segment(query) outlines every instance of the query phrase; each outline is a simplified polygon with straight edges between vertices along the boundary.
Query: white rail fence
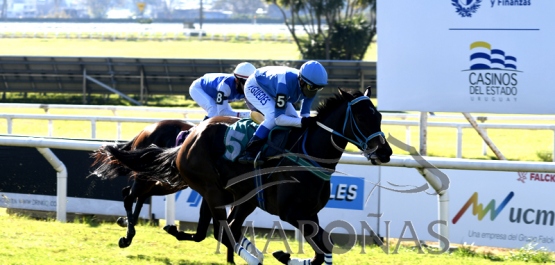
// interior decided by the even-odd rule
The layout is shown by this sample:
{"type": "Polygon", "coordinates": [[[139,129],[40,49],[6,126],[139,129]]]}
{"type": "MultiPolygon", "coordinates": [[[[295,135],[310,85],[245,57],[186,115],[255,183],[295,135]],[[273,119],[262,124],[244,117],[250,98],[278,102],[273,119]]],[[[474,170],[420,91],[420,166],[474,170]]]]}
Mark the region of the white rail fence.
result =
{"type": "MultiPolygon", "coordinates": [[[[0,136],[0,145],[8,146],[35,147],[50,163],[57,172],[57,194],[56,198],[57,202],[56,215],[58,220],[62,222],[66,222],[67,180],[68,177],[66,168],[62,161],[61,162],[49,148],[76,150],[92,151],[107,143],[102,143],[90,141],[68,140],[40,138],[26,137],[0,136]]],[[[429,164],[439,169],[485,170],[492,171],[539,172],[555,172],[555,163],[530,162],[496,161],[424,157],[429,164]]],[[[438,191],[438,219],[445,224],[439,227],[439,234],[449,239],[448,213],[449,207],[449,197],[448,190],[440,190],[438,178],[413,157],[409,156],[392,156],[390,161],[386,166],[397,167],[404,167],[421,169],[424,177],[431,186],[438,191]]],[[[341,158],[340,163],[362,165],[367,165],[371,166],[371,163],[361,156],[345,154],[341,158]]],[[[166,205],[166,220],[174,221],[175,211],[175,207],[171,205],[166,205]]],[[[169,198],[165,201],[174,201],[169,198]]]]}
{"type": "MultiPolygon", "coordinates": [[[[122,140],[121,131],[121,127],[122,123],[152,123],[160,121],[163,118],[147,118],[119,117],[118,114],[125,111],[170,113],[182,115],[186,121],[198,124],[202,119],[192,119],[190,115],[200,115],[205,114],[203,110],[172,108],[146,107],[107,106],[85,105],[27,104],[0,104],[0,108],[28,108],[43,109],[46,114],[5,114],[0,114],[0,119],[6,120],[7,124],[7,134],[11,135],[13,131],[13,121],[18,119],[35,120],[48,120],[48,136],[52,138],[54,130],[53,121],[57,120],[80,121],[89,121],[91,128],[91,139],[96,139],[97,131],[97,122],[112,122],[116,123],[116,140],[122,140]],[[103,110],[110,111],[116,116],[91,116],[59,115],[47,114],[51,109],[62,109],[103,110]]],[[[552,158],[555,163],[555,124],[513,124],[485,123],[485,121],[502,120],[519,120],[528,122],[533,121],[555,121],[555,116],[508,116],[491,115],[487,116],[478,116],[477,119],[483,122],[479,125],[483,130],[492,129],[521,130],[547,130],[553,132],[552,158]]],[[[384,113],[382,124],[386,125],[405,126],[405,139],[407,145],[411,146],[411,127],[418,127],[419,123],[418,119],[420,115],[412,114],[396,114],[384,113]]],[[[430,121],[427,125],[431,127],[448,128],[452,128],[456,129],[457,136],[456,145],[456,158],[462,158],[463,128],[472,128],[472,126],[466,122],[440,121],[430,121]]],[[[448,115],[433,115],[429,119],[459,119],[463,120],[464,116],[448,115]]],[[[485,155],[486,145],[483,144],[483,152],[485,155]]]]}

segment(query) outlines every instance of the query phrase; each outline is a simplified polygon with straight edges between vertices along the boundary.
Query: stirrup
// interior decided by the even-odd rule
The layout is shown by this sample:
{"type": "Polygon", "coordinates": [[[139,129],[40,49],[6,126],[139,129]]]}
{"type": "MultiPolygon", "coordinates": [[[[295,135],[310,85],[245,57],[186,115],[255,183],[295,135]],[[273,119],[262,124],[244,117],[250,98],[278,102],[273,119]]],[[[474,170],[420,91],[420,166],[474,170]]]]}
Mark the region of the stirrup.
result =
{"type": "Polygon", "coordinates": [[[253,164],[254,168],[256,168],[263,165],[265,161],[261,158],[261,155],[262,151],[259,151],[255,157],[254,162],[253,160],[253,164]]]}

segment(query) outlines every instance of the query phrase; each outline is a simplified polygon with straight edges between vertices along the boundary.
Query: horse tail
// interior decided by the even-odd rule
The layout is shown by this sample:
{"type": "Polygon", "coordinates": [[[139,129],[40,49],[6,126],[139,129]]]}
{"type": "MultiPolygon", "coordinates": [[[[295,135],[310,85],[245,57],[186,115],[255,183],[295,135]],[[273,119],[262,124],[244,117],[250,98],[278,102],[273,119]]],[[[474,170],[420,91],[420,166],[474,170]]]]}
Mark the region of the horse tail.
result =
{"type": "Polygon", "coordinates": [[[180,147],[178,147],[167,149],[152,145],[146,148],[128,151],[112,146],[106,146],[102,151],[106,153],[105,156],[111,156],[113,166],[112,167],[115,171],[122,167],[132,171],[134,178],[147,181],[158,181],[166,183],[172,186],[179,186],[184,184],[180,177],[179,171],[175,166],[175,162],[180,147]]]}
{"type": "MultiPolygon", "coordinates": [[[[89,176],[94,175],[104,180],[116,178],[122,176],[130,176],[131,170],[124,167],[118,166],[112,161],[112,157],[105,152],[100,149],[95,151],[91,156],[94,160],[92,167],[98,166],[89,176]]],[[[135,136],[132,140],[125,143],[119,143],[114,145],[114,147],[120,150],[129,151],[133,148],[132,147],[138,136],[135,136]]]]}
{"type": "Polygon", "coordinates": [[[117,147],[121,150],[130,151],[132,149],[133,145],[140,134],[138,135],[137,135],[131,140],[125,143],[117,144],[117,147]]]}

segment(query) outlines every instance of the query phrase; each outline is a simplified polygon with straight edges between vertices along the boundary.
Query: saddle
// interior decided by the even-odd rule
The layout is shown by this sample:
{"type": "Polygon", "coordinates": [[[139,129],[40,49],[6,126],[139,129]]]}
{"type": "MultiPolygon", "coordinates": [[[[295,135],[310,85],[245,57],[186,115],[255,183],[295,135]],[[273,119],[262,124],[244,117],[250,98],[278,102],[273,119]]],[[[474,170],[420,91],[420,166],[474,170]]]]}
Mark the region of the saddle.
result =
{"type": "Polygon", "coordinates": [[[285,146],[287,142],[289,135],[290,135],[291,127],[277,126],[270,131],[267,142],[262,148],[262,158],[267,159],[271,159],[276,156],[280,155],[286,152],[285,146]]]}
{"type": "MultiPolygon", "coordinates": [[[[242,119],[228,127],[225,133],[224,140],[224,144],[226,151],[223,157],[230,161],[235,162],[240,154],[243,152],[247,144],[254,134],[259,125],[249,119],[242,119]]],[[[277,158],[288,151],[285,146],[291,133],[291,127],[277,126],[270,131],[267,142],[265,144],[262,148],[261,159],[266,160],[277,158]]],[[[309,167],[315,167],[318,169],[310,169],[308,170],[318,177],[324,180],[329,181],[334,170],[325,169],[309,160],[295,155],[291,156],[284,156],[300,166],[309,167]]]]}

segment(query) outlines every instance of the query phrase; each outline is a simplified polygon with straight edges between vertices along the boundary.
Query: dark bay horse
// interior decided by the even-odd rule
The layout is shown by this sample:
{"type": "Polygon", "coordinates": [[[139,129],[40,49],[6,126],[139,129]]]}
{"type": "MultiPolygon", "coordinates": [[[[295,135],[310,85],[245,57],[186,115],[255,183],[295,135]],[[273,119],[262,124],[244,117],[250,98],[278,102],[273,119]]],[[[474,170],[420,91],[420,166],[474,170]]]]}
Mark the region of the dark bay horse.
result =
{"type": "MultiPolygon", "coordinates": [[[[124,248],[130,245],[135,234],[135,226],[145,200],[152,196],[161,196],[171,194],[188,187],[186,185],[174,186],[161,182],[138,179],[133,179],[132,185],[123,188],[122,194],[127,217],[125,218],[120,217],[117,222],[120,226],[127,227],[127,232],[126,237],[120,238],[119,243],[120,248],[124,248]],[[133,212],[133,202],[137,203],[133,212]]],[[[176,146],[176,138],[180,132],[189,130],[195,126],[193,123],[180,120],[163,120],[147,126],[129,142],[117,145],[118,150],[128,151],[145,148],[153,144],[162,148],[168,148],[176,146]]],[[[123,176],[133,177],[130,170],[120,167],[114,167],[110,157],[101,152],[96,151],[93,154],[94,161],[92,167],[97,167],[91,175],[95,175],[103,179],[111,179],[123,176]]],[[[211,218],[210,212],[207,218],[211,218]]],[[[197,237],[203,237],[200,233],[197,237]]],[[[204,214],[205,219],[207,214],[204,214]]]]}
{"type": "MultiPolygon", "coordinates": [[[[186,184],[201,194],[209,206],[215,221],[230,226],[220,241],[229,248],[234,247],[236,252],[250,264],[262,264],[262,254],[245,238],[238,243],[234,241],[241,237],[241,227],[246,217],[258,207],[271,214],[278,216],[301,231],[316,253],[312,260],[291,259],[289,253],[275,252],[274,257],[284,264],[332,264],[332,252],[333,244],[329,239],[328,233],[319,226],[318,213],[328,202],[330,195],[330,178],[348,142],[357,146],[372,163],[377,164],[389,162],[392,151],[381,130],[381,115],[372,103],[368,95],[369,89],[364,95],[359,92],[351,94],[340,89],[338,94],[328,100],[317,109],[318,126],[304,130],[297,128],[291,129],[286,146],[287,151],[280,158],[267,161],[262,167],[253,171],[252,165],[244,165],[224,159],[226,149],[223,139],[229,124],[214,119],[210,122],[204,122],[196,126],[180,148],[164,149],[154,147],[128,152],[107,146],[104,150],[114,156],[118,163],[133,170],[138,178],[168,182],[175,186],[186,184]],[[230,204],[223,195],[227,191],[232,192],[235,201],[230,204]],[[228,218],[224,205],[232,205],[233,209],[228,218]]],[[[220,235],[219,226],[214,225],[215,236],[220,235]]]]}

